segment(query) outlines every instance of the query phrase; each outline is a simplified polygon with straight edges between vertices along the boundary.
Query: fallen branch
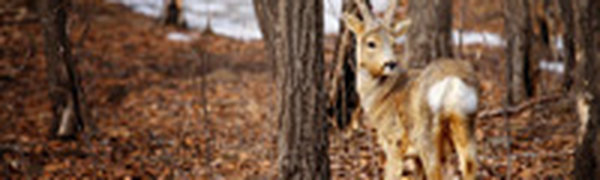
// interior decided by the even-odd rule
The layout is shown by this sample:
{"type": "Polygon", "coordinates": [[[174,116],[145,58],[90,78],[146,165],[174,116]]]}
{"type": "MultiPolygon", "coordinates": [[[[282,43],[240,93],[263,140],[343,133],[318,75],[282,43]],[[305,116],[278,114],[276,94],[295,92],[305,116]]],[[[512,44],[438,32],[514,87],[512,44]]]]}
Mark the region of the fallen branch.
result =
{"type": "Polygon", "coordinates": [[[497,117],[502,115],[506,113],[510,116],[517,114],[518,114],[529,108],[533,107],[535,105],[550,102],[556,101],[564,97],[564,95],[560,93],[555,93],[557,94],[552,94],[550,95],[533,98],[519,104],[515,106],[509,106],[505,108],[499,107],[501,108],[497,108],[480,111],[477,115],[478,120],[479,119],[483,119],[497,117]]]}
{"type": "Polygon", "coordinates": [[[24,148],[17,144],[0,144],[0,153],[8,152],[12,152],[22,154],[24,152],[24,148]]]}

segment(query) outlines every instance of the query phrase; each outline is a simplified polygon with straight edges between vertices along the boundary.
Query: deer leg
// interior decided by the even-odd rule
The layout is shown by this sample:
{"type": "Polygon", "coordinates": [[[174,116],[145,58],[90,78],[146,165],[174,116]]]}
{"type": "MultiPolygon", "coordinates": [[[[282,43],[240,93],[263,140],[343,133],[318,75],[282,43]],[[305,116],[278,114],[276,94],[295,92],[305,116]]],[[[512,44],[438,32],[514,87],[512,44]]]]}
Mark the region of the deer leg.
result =
{"type": "Polygon", "coordinates": [[[427,180],[442,180],[442,160],[444,157],[444,151],[445,139],[444,134],[445,126],[445,122],[439,114],[435,114],[433,118],[432,123],[430,134],[428,134],[428,137],[423,137],[430,140],[422,143],[421,144],[421,149],[420,157],[422,161],[424,172],[427,180]]]}
{"type": "Polygon", "coordinates": [[[383,137],[380,136],[382,140],[380,142],[384,151],[386,156],[386,160],[384,170],[384,179],[387,180],[397,180],[401,178],[402,174],[402,160],[403,160],[401,152],[400,152],[398,147],[394,140],[390,139],[386,139],[384,135],[383,137]]]}
{"type": "Polygon", "coordinates": [[[439,123],[438,125],[433,126],[432,132],[430,137],[432,141],[426,142],[421,142],[420,144],[421,148],[419,148],[420,152],[419,153],[420,158],[422,161],[424,171],[426,175],[426,179],[431,180],[441,180],[442,176],[441,175],[441,159],[443,143],[443,139],[441,135],[442,129],[439,123]]]}
{"type": "Polygon", "coordinates": [[[471,180],[475,179],[476,175],[477,166],[476,159],[476,142],[474,138],[471,125],[469,125],[469,119],[464,118],[458,115],[450,115],[449,117],[451,134],[451,138],[459,158],[460,168],[462,175],[463,179],[467,180],[471,180]]]}
{"type": "Polygon", "coordinates": [[[439,150],[436,148],[431,148],[427,149],[423,149],[421,153],[420,158],[422,161],[423,165],[423,169],[428,180],[441,180],[441,169],[439,155],[439,150]]]}

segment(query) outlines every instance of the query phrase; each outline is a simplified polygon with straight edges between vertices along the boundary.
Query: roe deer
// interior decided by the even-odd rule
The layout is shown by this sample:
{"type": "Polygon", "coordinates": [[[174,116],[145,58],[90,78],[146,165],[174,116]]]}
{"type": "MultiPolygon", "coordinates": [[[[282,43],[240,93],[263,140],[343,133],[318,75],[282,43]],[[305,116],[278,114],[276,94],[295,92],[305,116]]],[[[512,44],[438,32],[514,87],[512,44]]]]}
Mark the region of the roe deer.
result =
{"type": "Polygon", "coordinates": [[[423,69],[419,70],[408,69],[408,63],[399,61],[393,51],[394,40],[396,36],[405,33],[410,20],[403,21],[396,26],[391,25],[396,0],[393,0],[385,15],[383,20],[376,18],[370,12],[365,4],[355,0],[362,17],[362,21],[354,15],[345,13],[344,20],[348,28],[356,35],[357,57],[357,91],[359,95],[361,105],[367,118],[364,124],[377,130],[378,144],[383,148],[386,158],[384,174],[386,180],[402,178],[402,163],[405,158],[414,157],[420,160],[420,169],[424,172],[426,179],[437,180],[442,178],[442,165],[453,146],[458,155],[462,175],[463,179],[475,179],[477,167],[476,154],[476,143],[474,137],[474,118],[478,107],[479,95],[478,81],[475,76],[473,66],[468,62],[461,60],[442,59],[434,61],[423,69]]]}

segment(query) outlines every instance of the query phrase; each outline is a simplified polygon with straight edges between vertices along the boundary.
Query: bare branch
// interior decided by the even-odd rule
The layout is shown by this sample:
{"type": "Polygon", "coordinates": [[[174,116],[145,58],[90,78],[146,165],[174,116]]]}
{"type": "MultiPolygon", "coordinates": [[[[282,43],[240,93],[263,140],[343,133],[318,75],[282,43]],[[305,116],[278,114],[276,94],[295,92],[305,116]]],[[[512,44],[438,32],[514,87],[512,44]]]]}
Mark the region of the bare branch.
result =
{"type": "Polygon", "coordinates": [[[368,24],[374,21],[375,19],[373,15],[370,10],[366,4],[364,0],[354,0],[359,10],[361,15],[362,15],[364,21],[368,24]]]}
{"type": "Polygon", "coordinates": [[[538,98],[533,98],[529,100],[517,105],[518,106],[508,106],[505,108],[497,108],[481,111],[477,114],[477,118],[480,119],[484,119],[496,117],[506,114],[510,116],[516,114],[520,113],[529,108],[533,107],[534,105],[551,102],[556,101],[564,97],[562,94],[558,93],[554,94],[552,94],[547,96],[543,96],[538,98]]]}

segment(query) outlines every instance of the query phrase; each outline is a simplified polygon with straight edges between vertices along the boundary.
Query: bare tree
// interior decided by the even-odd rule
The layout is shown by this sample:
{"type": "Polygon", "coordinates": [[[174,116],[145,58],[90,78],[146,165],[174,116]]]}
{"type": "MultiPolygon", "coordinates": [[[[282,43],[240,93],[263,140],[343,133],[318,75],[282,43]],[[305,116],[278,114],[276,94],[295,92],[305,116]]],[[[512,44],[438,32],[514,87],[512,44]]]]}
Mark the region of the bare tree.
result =
{"type": "Polygon", "coordinates": [[[269,58],[273,67],[276,67],[277,61],[275,56],[276,52],[275,44],[275,38],[276,34],[274,26],[274,22],[278,16],[278,10],[275,6],[278,2],[278,0],[253,0],[254,9],[259,23],[259,27],[265,43],[266,50],[268,51],[267,55],[269,58]]]}
{"type": "Polygon", "coordinates": [[[531,25],[531,19],[528,12],[529,6],[529,1],[525,0],[506,0],[504,3],[504,12],[505,34],[507,39],[506,50],[506,79],[508,86],[508,98],[509,104],[513,104],[519,102],[532,95],[533,95],[533,84],[531,78],[531,63],[529,54],[531,47],[531,41],[530,37],[532,36],[531,25]]]}
{"type": "Polygon", "coordinates": [[[600,73],[597,72],[600,70],[600,64],[597,58],[597,47],[596,40],[597,31],[593,29],[594,22],[598,22],[599,16],[600,2],[596,0],[579,0],[574,2],[576,9],[577,39],[579,51],[582,55],[581,60],[578,65],[579,75],[578,79],[576,83],[577,93],[578,115],[585,130],[579,145],[576,149],[575,153],[574,170],[574,179],[600,179],[600,90],[600,73]]]}
{"type": "Polygon", "coordinates": [[[66,27],[68,15],[67,8],[70,4],[70,0],[42,0],[41,3],[42,24],[44,28],[46,62],[47,66],[47,75],[49,86],[49,96],[52,102],[53,123],[51,132],[53,136],[62,137],[72,137],[78,132],[82,130],[84,125],[82,110],[82,106],[80,102],[80,96],[81,90],[71,51],[70,42],[67,34],[66,27]]]}
{"type": "Polygon", "coordinates": [[[573,5],[571,0],[558,0],[559,4],[560,16],[563,26],[563,34],[562,34],[564,45],[564,61],[566,65],[565,72],[563,78],[563,88],[566,92],[570,90],[574,80],[575,54],[575,27],[574,18],[573,5]]]}
{"type": "Polygon", "coordinates": [[[418,67],[423,67],[431,61],[438,58],[445,57],[453,57],[451,32],[452,30],[452,0],[409,0],[408,15],[413,22],[408,32],[407,39],[407,51],[409,54],[409,59],[412,65],[418,67]]]}
{"type": "Polygon", "coordinates": [[[278,120],[279,124],[278,155],[278,161],[279,179],[292,180],[307,179],[330,179],[327,130],[328,126],[326,119],[326,94],[324,89],[323,18],[323,5],[321,0],[288,1],[260,0],[254,0],[258,15],[261,28],[264,34],[270,56],[276,62],[276,80],[279,91],[278,98],[278,120]]]}
{"type": "Polygon", "coordinates": [[[26,6],[29,10],[34,11],[37,9],[36,6],[36,1],[34,0],[26,0],[25,3],[26,6]]]}
{"type": "Polygon", "coordinates": [[[163,12],[163,16],[162,19],[164,24],[169,25],[174,25],[179,27],[186,28],[187,27],[187,23],[184,18],[183,15],[183,4],[182,0],[167,0],[167,2],[163,12]]]}
{"type": "MultiPolygon", "coordinates": [[[[333,58],[335,65],[330,78],[332,85],[330,92],[331,102],[330,113],[336,120],[338,128],[343,129],[349,124],[352,119],[353,112],[358,109],[358,95],[355,86],[356,76],[355,72],[356,62],[355,37],[344,24],[344,22],[340,20],[341,27],[340,31],[340,35],[337,39],[335,53],[333,58]]],[[[359,16],[355,3],[351,0],[345,0],[343,1],[342,11],[355,14],[359,16]]],[[[365,4],[370,4],[368,0],[366,0],[365,4]]]]}

